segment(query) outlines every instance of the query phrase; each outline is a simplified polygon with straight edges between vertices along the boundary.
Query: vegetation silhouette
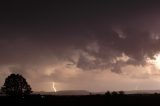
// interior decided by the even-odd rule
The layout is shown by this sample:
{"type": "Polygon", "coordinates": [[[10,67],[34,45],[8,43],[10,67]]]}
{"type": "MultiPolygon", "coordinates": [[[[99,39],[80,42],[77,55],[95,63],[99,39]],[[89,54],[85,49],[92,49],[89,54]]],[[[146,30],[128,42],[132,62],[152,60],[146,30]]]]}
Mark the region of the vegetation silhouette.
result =
{"type": "Polygon", "coordinates": [[[126,93],[124,91],[120,91],[118,92],[120,95],[124,95],[126,93]]]}
{"type": "Polygon", "coordinates": [[[110,91],[108,91],[104,94],[107,95],[109,95],[107,96],[111,95],[110,91]]]}
{"type": "Polygon", "coordinates": [[[116,96],[117,95],[119,94],[115,91],[114,90],[111,94],[116,96]]]}
{"type": "Polygon", "coordinates": [[[1,89],[2,93],[13,96],[21,96],[30,94],[32,91],[30,86],[27,82],[26,80],[22,75],[18,74],[12,74],[8,76],[5,80],[4,84],[1,89]]]}

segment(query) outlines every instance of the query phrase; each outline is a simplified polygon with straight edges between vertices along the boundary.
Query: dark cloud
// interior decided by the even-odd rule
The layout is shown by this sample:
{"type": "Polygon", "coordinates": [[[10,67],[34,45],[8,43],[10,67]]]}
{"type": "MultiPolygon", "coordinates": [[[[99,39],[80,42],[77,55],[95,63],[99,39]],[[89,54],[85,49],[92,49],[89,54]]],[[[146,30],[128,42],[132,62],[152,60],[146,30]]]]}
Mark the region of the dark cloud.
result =
{"type": "MultiPolygon", "coordinates": [[[[158,20],[160,16],[157,14],[159,9],[155,3],[146,2],[146,4],[142,2],[138,3],[139,2],[126,3],[114,2],[102,3],[93,1],[91,4],[85,3],[75,3],[71,4],[59,3],[55,7],[56,3],[52,3],[49,5],[45,5],[42,9],[41,5],[34,5],[32,3],[28,5],[23,4],[24,8],[18,4],[14,7],[12,6],[3,11],[4,16],[0,18],[5,21],[0,25],[1,28],[0,35],[0,65],[21,65],[25,66],[26,64],[30,66],[34,65],[43,64],[47,64],[52,63],[56,61],[68,61],[73,62],[72,57],[72,56],[76,55],[72,52],[77,51],[82,51],[87,54],[79,53],[78,60],[74,62],[78,68],[85,70],[87,70],[111,68],[113,72],[119,73],[122,66],[129,64],[136,65],[145,65],[146,58],[153,58],[154,55],[159,52],[160,48],[159,29],[159,24],[158,20]],[[119,61],[113,62],[117,57],[121,57],[123,53],[130,58],[126,61],[119,61]]],[[[1,8],[5,9],[4,6],[1,8]]]]}
{"type": "MultiPolygon", "coordinates": [[[[158,78],[159,70],[154,66],[149,66],[146,62],[146,58],[154,59],[154,55],[160,52],[160,32],[159,30],[160,26],[159,3],[147,0],[136,0],[132,1],[124,0],[119,1],[111,0],[98,1],[94,0],[90,1],[89,0],[73,1],[66,0],[68,1],[46,2],[4,2],[0,3],[0,65],[0,84],[2,85],[5,78],[11,73],[20,73],[29,81],[34,90],[48,90],[52,89],[52,82],[59,84],[61,89],[78,89],[82,88],[96,90],[94,89],[105,90],[108,88],[112,90],[116,87],[118,88],[133,89],[137,83],[136,79],[147,85],[153,85],[155,82],[150,79],[158,78]],[[145,82],[144,79],[149,81],[145,82]]],[[[157,87],[157,82],[154,86],[157,87]]]]}
{"type": "MultiPolygon", "coordinates": [[[[145,26],[136,26],[138,27],[124,26],[126,27],[119,28],[119,29],[123,35],[123,38],[120,34],[120,33],[113,29],[100,30],[100,31],[94,33],[95,43],[96,41],[97,45],[93,45],[89,47],[93,49],[98,47],[98,49],[97,51],[89,49],[81,48],[90,55],[96,59],[90,59],[86,58],[89,56],[80,56],[77,66],[80,68],[84,69],[93,70],[91,69],[102,68],[102,70],[105,66],[107,68],[111,67],[114,69],[111,71],[116,72],[121,72],[120,67],[124,66],[125,64],[128,65],[145,65],[146,63],[146,59],[149,58],[153,59],[155,54],[159,52],[160,48],[159,47],[160,43],[159,37],[159,35],[153,36],[156,32],[152,31],[155,29],[150,28],[146,28],[145,30],[145,26]],[[114,63],[113,64],[113,60],[116,60],[117,57],[121,57],[122,55],[123,54],[124,54],[130,58],[126,61],[117,61],[114,63]]],[[[90,45],[92,44],[87,44],[90,45]]]]}

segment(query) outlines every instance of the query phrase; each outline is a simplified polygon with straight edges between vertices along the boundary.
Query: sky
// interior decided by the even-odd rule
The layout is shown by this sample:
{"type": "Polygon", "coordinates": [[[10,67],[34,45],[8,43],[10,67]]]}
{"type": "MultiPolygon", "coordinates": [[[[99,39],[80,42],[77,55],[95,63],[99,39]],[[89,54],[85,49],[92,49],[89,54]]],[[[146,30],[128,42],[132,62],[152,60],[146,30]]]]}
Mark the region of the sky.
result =
{"type": "Polygon", "coordinates": [[[25,2],[1,2],[0,5],[0,86],[4,85],[5,78],[12,73],[15,73],[23,75],[34,91],[54,91],[52,84],[54,83],[56,90],[86,90],[100,92],[100,91],[127,90],[154,90],[160,89],[160,12],[160,3],[149,0],[135,0],[131,1],[127,0],[120,0],[122,1],[114,0],[103,1],[95,0],[90,1],[88,0],[74,1],[66,0],[68,1],[46,2],[48,1],[40,2],[27,1],[25,2]]]}

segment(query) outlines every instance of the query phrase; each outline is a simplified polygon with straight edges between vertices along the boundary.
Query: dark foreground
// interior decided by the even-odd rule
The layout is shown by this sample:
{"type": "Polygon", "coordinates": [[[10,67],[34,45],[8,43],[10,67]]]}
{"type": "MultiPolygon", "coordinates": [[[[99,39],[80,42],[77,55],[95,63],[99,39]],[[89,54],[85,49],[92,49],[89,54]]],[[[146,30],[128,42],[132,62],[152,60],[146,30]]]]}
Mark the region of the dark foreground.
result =
{"type": "Polygon", "coordinates": [[[0,97],[0,104],[3,104],[3,106],[10,105],[30,105],[41,106],[39,105],[48,106],[57,106],[61,105],[66,106],[91,106],[95,105],[100,106],[110,106],[114,105],[119,106],[127,106],[131,105],[138,106],[147,106],[145,105],[149,106],[160,105],[160,94],[147,94],[143,95],[137,94],[134,94],[130,95],[97,95],[79,96],[56,96],[44,95],[46,96],[38,95],[33,95],[22,97],[1,96],[0,97]]]}

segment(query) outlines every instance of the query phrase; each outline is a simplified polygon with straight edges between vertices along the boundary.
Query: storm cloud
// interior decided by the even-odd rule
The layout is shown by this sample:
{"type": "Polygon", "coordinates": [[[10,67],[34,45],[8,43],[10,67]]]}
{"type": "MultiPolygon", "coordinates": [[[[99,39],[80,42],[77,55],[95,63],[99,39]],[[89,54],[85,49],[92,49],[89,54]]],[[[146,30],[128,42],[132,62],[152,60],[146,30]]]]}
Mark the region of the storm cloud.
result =
{"type": "Polygon", "coordinates": [[[107,71],[120,74],[123,74],[123,68],[128,66],[145,67],[147,63],[147,59],[154,59],[154,57],[160,50],[160,22],[159,20],[160,16],[158,12],[160,9],[158,3],[148,2],[139,2],[135,1],[130,3],[126,1],[118,2],[113,1],[107,2],[100,2],[94,1],[92,2],[87,1],[83,2],[78,2],[46,3],[42,6],[43,3],[31,3],[27,4],[21,3],[13,3],[16,5],[13,5],[6,3],[1,7],[1,13],[2,17],[0,19],[0,66],[3,70],[0,72],[6,75],[10,73],[19,73],[29,78],[31,83],[38,81],[51,81],[62,82],[62,83],[71,81],[76,82],[81,77],[88,79],[85,73],[93,73],[97,76],[95,72],[107,71]],[[43,80],[39,78],[43,76],[43,80]]]}

